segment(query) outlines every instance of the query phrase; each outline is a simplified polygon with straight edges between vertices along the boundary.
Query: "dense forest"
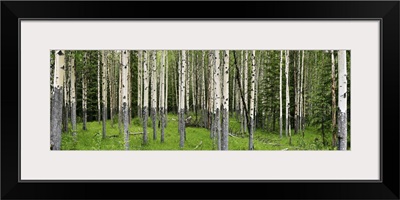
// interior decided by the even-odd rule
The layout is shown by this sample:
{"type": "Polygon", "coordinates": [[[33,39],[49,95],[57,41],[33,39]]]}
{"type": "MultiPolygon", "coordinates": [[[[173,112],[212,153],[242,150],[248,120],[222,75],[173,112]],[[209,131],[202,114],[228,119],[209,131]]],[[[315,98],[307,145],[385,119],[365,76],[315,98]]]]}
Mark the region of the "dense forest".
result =
{"type": "Polygon", "coordinates": [[[50,150],[56,150],[350,150],[350,51],[342,50],[98,50],[51,50],[50,55],[50,99],[51,105],[50,150]]]}

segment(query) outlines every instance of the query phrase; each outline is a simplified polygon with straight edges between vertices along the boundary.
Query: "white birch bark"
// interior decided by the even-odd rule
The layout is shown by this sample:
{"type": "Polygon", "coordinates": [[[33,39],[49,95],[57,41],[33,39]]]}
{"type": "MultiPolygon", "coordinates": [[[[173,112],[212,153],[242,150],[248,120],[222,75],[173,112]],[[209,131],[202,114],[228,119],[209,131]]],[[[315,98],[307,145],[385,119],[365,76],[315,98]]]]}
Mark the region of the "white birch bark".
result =
{"type": "Polygon", "coordinates": [[[180,124],[179,128],[180,136],[180,148],[182,148],[184,147],[185,131],[185,118],[184,120],[185,114],[185,99],[186,87],[185,89],[186,82],[185,77],[186,79],[186,51],[184,50],[182,50],[182,57],[181,72],[180,91],[180,95],[179,108],[180,106],[179,115],[179,120],[180,124]]]}
{"type": "Polygon", "coordinates": [[[282,138],[282,129],[283,125],[282,112],[282,64],[283,56],[283,52],[281,49],[280,54],[280,79],[279,77],[280,83],[279,91],[280,107],[280,119],[279,123],[280,129],[280,138],[282,138]]]}
{"type": "Polygon", "coordinates": [[[128,74],[129,68],[129,63],[128,65],[129,59],[129,53],[131,53],[127,50],[123,50],[122,53],[122,108],[123,116],[124,132],[123,130],[124,136],[125,150],[129,150],[129,109],[128,92],[129,86],[128,88],[129,80],[128,82],[129,76],[129,72],[128,74]]]}
{"type": "Polygon", "coordinates": [[[286,135],[286,137],[288,136],[289,128],[289,110],[290,106],[289,89],[289,55],[289,50],[286,50],[285,53],[285,58],[286,66],[285,70],[286,84],[286,118],[286,124],[285,122],[286,127],[285,131],[286,135]]]}
{"type": "Polygon", "coordinates": [[[55,50],[55,63],[53,83],[53,93],[54,91],[53,97],[51,113],[52,111],[51,129],[50,140],[50,150],[61,150],[61,140],[62,124],[62,120],[63,92],[63,88],[65,68],[65,50],[55,50]]]}
{"type": "Polygon", "coordinates": [[[215,50],[214,57],[215,55],[214,75],[214,88],[215,92],[214,99],[214,108],[215,118],[214,122],[215,126],[214,138],[216,139],[217,147],[218,150],[221,150],[221,127],[220,118],[221,98],[221,85],[220,66],[220,59],[219,50],[215,50]]]}
{"type": "Polygon", "coordinates": [[[159,102],[160,100],[160,111],[159,111],[161,119],[161,142],[164,142],[164,135],[165,119],[164,106],[165,106],[164,102],[165,94],[165,86],[164,82],[165,76],[165,50],[163,50],[162,53],[161,65],[160,80],[160,84],[161,88],[159,98],[160,96],[159,102]]]}
{"type": "Polygon", "coordinates": [[[339,100],[338,105],[338,113],[339,111],[338,120],[338,150],[347,150],[347,65],[346,50],[339,50],[338,53],[338,78],[339,83],[338,100],[339,100]]]}
{"type": "Polygon", "coordinates": [[[100,86],[100,59],[101,59],[100,55],[100,51],[98,51],[98,62],[97,79],[97,91],[98,107],[98,122],[100,125],[101,113],[101,104],[100,93],[101,95],[100,86]]]}
{"type": "Polygon", "coordinates": [[[188,49],[187,54],[187,64],[186,62],[187,68],[187,73],[185,73],[186,77],[185,78],[186,83],[184,84],[186,85],[185,90],[186,94],[185,95],[186,104],[186,108],[185,112],[188,113],[190,109],[190,107],[189,98],[190,98],[189,94],[190,84],[189,86],[190,81],[189,76],[190,78],[190,72],[189,70],[190,66],[190,62],[189,55],[190,57],[190,52],[188,49]]]}
{"type": "Polygon", "coordinates": [[[250,103],[250,121],[249,140],[249,150],[254,150],[253,137],[255,129],[254,125],[255,113],[255,106],[254,108],[255,102],[255,91],[256,65],[255,54],[255,50],[253,50],[252,53],[251,57],[252,61],[251,78],[251,84],[250,103]]]}
{"type": "Polygon", "coordinates": [[[74,53],[70,52],[70,65],[69,63],[70,68],[71,86],[71,94],[70,92],[71,98],[70,96],[71,102],[71,118],[72,130],[74,139],[76,139],[76,99],[76,88],[75,84],[76,82],[75,69],[76,69],[74,57],[74,53]]]}
{"type": "Polygon", "coordinates": [[[153,49],[151,58],[152,62],[151,64],[152,66],[152,85],[151,90],[152,88],[151,97],[152,99],[151,108],[152,125],[153,129],[153,140],[156,140],[156,121],[157,97],[157,88],[156,67],[156,55],[157,51],[153,49]]]}
{"type": "Polygon", "coordinates": [[[225,50],[224,55],[224,59],[223,80],[223,97],[222,95],[223,102],[223,106],[222,131],[221,150],[228,150],[228,145],[229,125],[229,50],[225,50]]]}
{"type": "Polygon", "coordinates": [[[208,88],[209,94],[209,103],[208,107],[209,117],[210,138],[214,138],[214,97],[214,79],[213,81],[214,75],[214,70],[213,68],[214,58],[213,54],[214,52],[210,50],[209,52],[208,59],[209,71],[210,75],[208,80],[209,82],[209,90],[208,88]]]}
{"type": "Polygon", "coordinates": [[[102,128],[103,126],[102,133],[103,139],[106,138],[106,129],[107,111],[107,56],[105,51],[103,49],[102,54],[102,62],[103,66],[102,71],[102,100],[103,114],[102,119],[103,117],[103,123],[102,128]]]}
{"type": "Polygon", "coordinates": [[[148,78],[149,73],[147,61],[148,59],[147,50],[143,50],[143,76],[144,78],[143,83],[144,81],[143,88],[143,105],[142,109],[143,109],[142,113],[143,121],[143,144],[147,144],[148,141],[147,136],[147,126],[148,114],[149,94],[149,76],[148,78]]]}

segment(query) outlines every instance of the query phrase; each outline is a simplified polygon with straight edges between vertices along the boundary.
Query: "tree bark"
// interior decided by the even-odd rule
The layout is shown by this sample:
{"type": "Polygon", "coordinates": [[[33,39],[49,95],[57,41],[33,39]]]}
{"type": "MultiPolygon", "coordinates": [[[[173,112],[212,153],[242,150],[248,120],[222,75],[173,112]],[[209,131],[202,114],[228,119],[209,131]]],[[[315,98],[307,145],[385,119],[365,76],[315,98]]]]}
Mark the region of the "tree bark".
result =
{"type": "Polygon", "coordinates": [[[253,137],[255,129],[254,124],[255,106],[254,108],[255,102],[255,91],[256,65],[255,54],[255,50],[253,50],[252,53],[251,57],[252,61],[251,81],[251,85],[250,104],[250,121],[249,140],[249,150],[254,150],[253,137]]]}
{"type": "Polygon", "coordinates": [[[137,98],[137,103],[138,117],[141,118],[142,102],[142,88],[143,90],[142,81],[143,81],[142,76],[142,52],[143,51],[139,50],[137,55],[138,57],[138,66],[137,64],[138,71],[138,81],[137,85],[138,89],[137,98]]]}
{"type": "Polygon", "coordinates": [[[339,84],[338,99],[339,101],[338,106],[339,110],[338,121],[338,150],[347,150],[347,65],[346,50],[339,50],[338,53],[338,72],[339,84]]]}
{"type": "Polygon", "coordinates": [[[331,72],[332,86],[331,84],[332,106],[332,147],[333,147],[337,146],[336,141],[336,102],[336,76],[335,63],[334,52],[332,49],[331,54],[331,64],[332,62],[331,72]]]}
{"type": "Polygon", "coordinates": [[[98,104],[98,122],[100,125],[101,113],[101,104],[100,93],[101,95],[100,86],[100,58],[101,60],[100,55],[100,51],[98,51],[98,62],[97,79],[97,88],[98,104]]]}
{"type": "Polygon", "coordinates": [[[163,49],[162,54],[161,65],[160,84],[161,88],[159,97],[160,97],[159,101],[160,101],[160,109],[161,125],[161,142],[164,142],[164,135],[165,119],[164,106],[165,106],[164,102],[165,94],[165,86],[164,82],[165,76],[165,52],[163,49]]]}
{"type": "Polygon", "coordinates": [[[286,129],[285,134],[286,132],[286,137],[288,136],[289,128],[289,110],[290,106],[289,89],[289,56],[289,50],[286,50],[285,53],[285,58],[286,66],[285,70],[286,82],[286,125],[286,129]]]}
{"type": "Polygon", "coordinates": [[[82,111],[83,115],[82,119],[83,123],[83,130],[87,130],[86,124],[87,120],[87,79],[86,75],[87,65],[87,52],[85,52],[84,55],[84,64],[82,74],[82,111]]]}
{"type": "Polygon", "coordinates": [[[214,108],[215,116],[214,123],[215,127],[214,136],[214,142],[216,139],[217,149],[221,151],[221,125],[220,121],[221,93],[221,86],[220,67],[220,59],[219,50],[215,50],[214,57],[215,55],[214,75],[214,88],[215,92],[214,99],[214,108]]]}
{"type": "MultiPolygon", "coordinates": [[[[248,105],[248,87],[248,52],[246,49],[244,56],[244,84],[243,82],[244,88],[244,94],[245,102],[246,110],[248,110],[249,109],[247,105],[248,105]]],[[[247,127],[247,118],[244,118],[244,132],[246,133],[248,132],[247,127]]]]}
{"type": "Polygon", "coordinates": [[[53,85],[54,92],[53,96],[54,98],[52,102],[52,118],[50,144],[50,150],[61,150],[61,143],[62,121],[62,117],[63,95],[63,82],[65,70],[65,50],[55,50],[55,63],[53,85]]]}
{"type": "Polygon", "coordinates": [[[180,148],[184,148],[185,136],[185,94],[186,90],[185,86],[186,82],[185,77],[186,79],[186,72],[185,74],[186,68],[186,51],[184,50],[182,50],[182,59],[181,70],[180,91],[179,112],[179,122],[180,144],[179,143],[180,148]]]}
{"type": "Polygon", "coordinates": [[[102,95],[103,99],[102,100],[103,114],[102,119],[103,117],[102,131],[102,135],[104,140],[106,137],[106,129],[107,111],[107,72],[107,58],[106,53],[103,49],[102,54],[102,61],[103,67],[102,74],[103,78],[102,85],[102,95]]]}
{"type": "Polygon", "coordinates": [[[129,75],[128,70],[129,72],[129,64],[128,66],[129,58],[129,51],[127,50],[123,50],[122,53],[122,108],[123,116],[124,132],[124,136],[125,150],[129,150],[129,113],[128,94],[128,88],[129,80],[128,82],[129,75]]]}
{"type": "Polygon", "coordinates": [[[143,90],[144,88],[143,98],[144,96],[143,103],[143,109],[142,113],[143,121],[143,144],[147,144],[148,141],[147,136],[147,123],[148,117],[149,91],[149,76],[148,78],[149,73],[147,63],[148,54],[147,56],[147,50],[144,50],[143,53],[143,69],[144,83],[143,90]]]}
{"type": "Polygon", "coordinates": [[[70,52],[70,65],[69,63],[70,68],[71,86],[71,120],[73,136],[74,140],[76,140],[76,100],[76,90],[75,83],[76,79],[75,72],[75,62],[74,53],[70,52]]]}
{"type": "Polygon", "coordinates": [[[228,150],[228,144],[229,124],[229,50],[225,50],[224,60],[223,79],[223,97],[222,95],[223,103],[223,108],[222,129],[222,133],[221,150],[228,150]]]}
{"type": "Polygon", "coordinates": [[[282,112],[282,62],[283,56],[283,52],[281,49],[280,54],[280,79],[279,77],[280,83],[279,91],[280,107],[280,119],[279,123],[280,129],[280,138],[282,138],[282,129],[283,125],[282,112]]]}
{"type": "Polygon", "coordinates": [[[152,54],[152,91],[151,96],[152,96],[151,115],[152,119],[153,135],[153,140],[156,140],[157,135],[156,134],[156,118],[157,100],[157,93],[156,88],[157,88],[156,69],[156,55],[157,51],[153,49],[152,54]]]}

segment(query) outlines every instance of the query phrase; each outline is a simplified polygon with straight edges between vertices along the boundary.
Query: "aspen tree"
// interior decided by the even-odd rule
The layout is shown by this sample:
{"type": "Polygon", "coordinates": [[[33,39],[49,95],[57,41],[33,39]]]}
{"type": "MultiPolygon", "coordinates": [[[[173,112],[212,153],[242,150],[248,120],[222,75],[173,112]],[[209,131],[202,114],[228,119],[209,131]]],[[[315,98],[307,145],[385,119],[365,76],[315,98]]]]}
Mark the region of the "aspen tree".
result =
{"type": "Polygon", "coordinates": [[[102,133],[103,139],[106,138],[106,129],[107,111],[107,62],[107,56],[106,51],[103,50],[102,53],[102,62],[103,66],[102,71],[102,102],[103,114],[102,119],[103,117],[103,123],[102,128],[103,126],[102,133]]]}
{"type": "Polygon", "coordinates": [[[54,70],[53,89],[53,93],[52,110],[51,108],[52,114],[51,127],[50,148],[53,150],[61,150],[61,143],[62,121],[62,117],[63,95],[63,88],[65,68],[65,50],[55,50],[55,66],[54,70]]]}
{"type": "Polygon", "coordinates": [[[100,59],[101,59],[100,55],[100,51],[96,52],[98,53],[98,62],[97,79],[97,95],[98,99],[97,97],[98,103],[98,122],[100,125],[101,113],[101,104],[100,93],[101,95],[100,86],[100,59]]]}
{"type": "Polygon", "coordinates": [[[153,129],[153,140],[156,140],[156,118],[157,100],[157,94],[156,90],[157,86],[156,73],[156,55],[157,51],[155,50],[153,50],[151,56],[152,63],[151,61],[152,69],[152,84],[151,91],[152,89],[151,96],[152,99],[151,108],[152,125],[153,129]]]}
{"type": "Polygon", "coordinates": [[[289,128],[289,110],[290,106],[289,85],[289,50],[286,50],[285,53],[285,60],[286,66],[285,70],[286,84],[286,124],[285,122],[286,128],[286,137],[288,136],[289,128]]]}
{"type": "Polygon", "coordinates": [[[148,78],[149,73],[147,63],[148,58],[147,51],[148,50],[143,50],[143,78],[144,76],[143,95],[144,99],[143,100],[143,105],[142,109],[143,109],[142,113],[143,121],[143,144],[147,144],[148,141],[147,136],[147,126],[148,114],[149,96],[149,76],[148,78]]]}
{"type": "Polygon", "coordinates": [[[182,50],[182,57],[181,72],[180,91],[180,95],[179,108],[180,106],[179,115],[179,120],[180,124],[179,128],[180,136],[180,148],[182,148],[184,147],[185,131],[185,118],[184,120],[185,114],[185,93],[186,87],[185,89],[186,79],[185,81],[186,75],[186,51],[184,50],[182,50]]]}
{"type": "Polygon", "coordinates": [[[250,103],[250,121],[249,140],[249,150],[254,150],[253,137],[255,128],[254,126],[254,122],[255,106],[254,108],[255,102],[255,89],[256,67],[255,54],[255,50],[253,50],[251,56],[252,61],[251,78],[251,84],[250,103]]]}
{"type": "Polygon", "coordinates": [[[338,113],[339,111],[338,120],[338,150],[347,150],[347,65],[346,50],[339,50],[338,53],[338,78],[339,83],[338,100],[339,100],[338,105],[338,113]]]}
{"type": "Polygon", "coordinates": [[[336,145],[336,106],[336,80],[335,63],[334,52],[332,49],[331,54],[331,75],[332,83],[331,87],[332,103],[332,147],[335,147],[336,145]]]}
{"type": "Polygon", "coordinates": [[[161,119],[161,142],[164,142],[164,135],[165,119],[164,106],[165,106],[164,102],[165,96],[165,86],[164,82],[165,74],[165,50],[163,50],[162,53],[161,65],[160,80],[160,84],[161,88],[159,97],[160,105],[160,111],[159,111],[161,119]]]}
{"type": "Polygon", "coordinates": [[[87,79],[86,75],[87,65],[87,52],[84,52],[83,63],[84,64],[82,74],[82,109],[83,115],[82,119],[83,123],[83,130],[87,130],[86,124],[87,120],[87,79]]]}
{"type": "Polygon", "coordinates": [[[74,140],[76,139],[76,98],[76,89],[75,84],[76,80],[75,71],[76,68],[75,63],[75,57],[74,53],[70,52],[70,60],[69,58],[70,64],[69,63],[70,68],[71,86],[71,94],[70,92],[71,98],[70,96],[71,102],[71,120],[73,136],[74,140]]]}
{"type": "Polygon", "coordinates": [[[142,81],[143,81],[142,76],[142,52],[143,51],[139,50],[137,55],[138,57],[138,66],[137,64],[138,72],[138,81],[137,85],[138,89],[137,98],[137,103],[138,117],[141,118],[142,102],[142,92],[143,88],[142,81]]]}
{"type": "Polygon", "coordinates": [[[280,138],[282,138],[282,128],[283,124],[282,117],[282,64],[283,56],[283,52],[281,49],[280,54],[280,76],[279,78],[280,82],[279,91],[280,107],[280,120],[279,124],[280,128],[280,138]]]}
{"type": "MultiPolygon", "coordinates": [[[[246,50],[244,56],[244,89],[244,95],[245,103],[246,109],[247,111],[249,107],[248,104],[248,50],[246,50]]],[[[246,134],[248,130],[247,129],[247,119],[248,118],[244,117],[244,131],[246,134]]],[[[245,115],[247,114],[245,113],[244,113],[245,115]]]]}
{"type": "Polygon", "coordinates": [[[127,50],[123,50],[122,53],[122,68],[121,66],[122,74],[122,113],[123,117],[124,131],[123,130],[124,136],[125,150],[129,150],[129,111],[128,92],[128,86],[129,80],[128,82],[129,76],[128,72],[129,70],[129,63],[128,65],[129,59],[129,51],[127,50]]]}
{"type": "Polygon", "coordinates": [[[217,149],[221,151],[221,125],[220,121],[221,95],[221,85],[220,64],[220,54],[219,50],[215,50],[214,57],[215,55],[214,75],[214,111],[215,115],[214,124],[214,141],[216,138],[217,149]]]}
{"type": "Polygon", "coordinates": [[[223,79],[223,93],[222,97],[223,101],[222,122],[222,133],[221,150],[228,150],[228,146],[229,116],[229,50],[225,50],[224,60],[223,79]]]}

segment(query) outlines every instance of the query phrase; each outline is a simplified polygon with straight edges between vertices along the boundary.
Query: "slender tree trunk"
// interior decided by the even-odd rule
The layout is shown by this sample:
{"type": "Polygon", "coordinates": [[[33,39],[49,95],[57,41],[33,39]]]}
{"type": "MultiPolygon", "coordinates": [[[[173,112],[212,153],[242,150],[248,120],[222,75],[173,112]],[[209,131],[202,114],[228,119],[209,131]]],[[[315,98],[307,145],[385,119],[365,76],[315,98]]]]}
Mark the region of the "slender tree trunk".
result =
{"type": "Polygon", "coordinates": [[[112,82],[112,77],[113,79],[112,72],[113,58],[113,54],[111,51],[111,57],[108,53],[109,56],[107,56],[107,64],[108,62],[107,69],[107,76],[108,84],[109,94],[110,104],[109,102],[110,111],[111,127],[113,127],[113,99],[112,82]]]}
{"type": "Polygon", "coordinates": [[[98,101],[98,122],[100,125],[101,113],[101,104],[100,93],[101,95],[100,86],[100,58],[101,60],[100,55],[100,51],[98,51],[98,62],[97,79],[97,93],[98,99],[97,97],[98,101]]]}
{"type": "Polygon", "coordinates": [[[76,140],[76,100],[76,90],[75,83],[76,79],[75,72],[75,60],[74,55],[71,51],[70,53],[70,60],[69,58],[70,64],[69,63],[70,68],[71,86],[71,98],[70,96],[71,102],[71,120],[73,136],[74,140],[76,140]]]}
{"type": "Polygon", "coordinates": [[[118,125],[119,133],[121,134],[123,131],[121,127],[121,126],[123,119],[122,102],[122,78],[123,80],[122,73],[122,54],[119,54],[117,50],[117,53],[119,58],[118,60],[119,76],[118,82],[119,86],[119,92],[118,109],[118,125]]]}
{"type": "MultiPolygon", "coordinates": [[[[210,138],[214,138],[214,80],[213,78],[209,78],[209,101],[209,122],[210,134],[210,138]]],[[[208,61],[209,67],[210,76],[208,77],[214,77],[214,68],[213,70],[214,60],[213,51],[210,50],[209,53],[208,61]]]]}
{"type": "Polygon", "coordinates": [[[337,146],[336,141],[336,102],[336,77],[334,52],[332,49],[331,54],[331,61],[332,65],[331,72],[332,86],[331,84],[332,102],[332,141],[332,147],[333,147],[337,146]]]}
{"type": "Polygon", "coordinates": [[[282,62],[283,56],[283,52],[281,49],[280,54],[280,79],[279,77],[280,81],[279,93],[280,105],[280,119],[279,123],[280,129],[280,138],[282,138],[282,129],[283,125],[282,116],[282,62]]]}
{"type": "Polygon", "coordinates": [[[186,75],[186,71],[185,73],[186,67],[186,51],[184,50],[182,50],[182,57],[181,72],[180,91],[180,95],[179,108],[180,106],[179,113],[179,122],[180,144],[180,148],[182,148],[184,147],[185,137],[185,118],[184,120],[185,114],[185,104],[184,106],[185,100],[185,90],[186,90],[185,86],[186,80],[185,81],[186,75]]]}
{"type": "Polygon", "coordinates": [[[122,110],[124,129],[123,134],[124,132],[124,136],[125,150],[129,150],[129,113],[128,94],[128,88],[129,80],[128,82],[129,76],[128,72],[129,70],[129,63],[128,65],[129,57],[129,51],[127,50],[123,50],[122,53],[122,69],[121,67],[122,73],[122,110]]]}
{"type": "Polygon", "coordinates": [[[50,144],[50,150],[61,150],[61,143],[62,121],[62,117],[63,95],[63,80],[66,66],[65,65],[65,50],[55,50],[55,63],[53,85],[54,92],[52,104],[52,118],[50,144]]]}
{"type": "Polygon", "coordinates": [[[217,149],[221,151],[221,125],[220,121],[221,95],[221,85],[220,66],[220,59],[219,50],[215,50],[215,54],[214,77],[214,88],[215,92],[214,101],[214,106],[215,118],[214,122],[215,128],[214,137],[214,141],[216,138],[217,149]]]}
{"type": "Polygon", "coordinates": [[[204,62],[205,56],[205,52],[206,51],[202,50],[202,76],[201,74],[202,78],[202,109],[203,127],[206,128],[207,126],[207,118],[206,101],[206,94],[205,89],[206,85],[205,80],[205,60],[204,62]]]}
{"type": "MultiPolygon", "coordinates": [[[[196,109],[196,99],[198,99],[194,96],[196,95],[194,82],[195,82],[194,76],[195,74],[194,72],[196,63],[194,57],[194,52],[196,51],[192,51],[191,54],[192,59],[190,60],[192,60],[191,65],[191,71],[190,75],[191,79],[192,98],[192,103],[193,111],[197,110],[196,109]]],[[[197,75],[197,69],[196,71],[196,77],[197,75]]],[[[196,116],[197,118],[197,115],[196,116]]]]}
{"type": "Polygon", "coordinates": [[[189,73],[190,62],[189,55],[190,57],[190,51],[188,51],[187,54],[187,71],[188,73],[185,73],[186,77],[185,78],[185,82],[186,80],[185,87],[186,85],[185,89],[186,95],[185,93],[186,103],[186,108],[185,113],[188,113],[190,109],[190,105],[189,100],[190,97],[189,92],[190,87],[189,82],[190,84],[190,80],[189,78],[191,73],[189,73]]]}
{"type": "Polygon", "coordinates": [[[153,50],[152,53],[152,92],[151,96],[152,96],[151,115],[152,119],[153,135],[153,140],[156,140],[157,135],[156,134],[156,118],[157,100],[157,94],[156,89],[157,85],[156,74],[156,50],[153,50]]]}
{"type": "Polygon", "coordinates": [[[286,82],[286,125],[286,137],[288,136],[289,128],[289,110],[290,106],[289,89],[289,56],[289,50],[286,50],[285,53],[285,58],[286,66],[285,70],[286,82]]]}
{"type": "Polygon", "coordinates": [[[83,123],[83,130],[87,130],[86,124],[87,120],[87,84],[86,76],[87,64],[87,52],[85,52],[84,55],[84,64],[82,74],[82,109],[83,115],[82,119],[83,123]]]}
{"type": "Polygon", "coordinates": [[[339,50],[338,53],[338,73],[339,85],[338,98],[339,102],[338,106],[339,110],[338,121],[338,150],[347,150],[347,65],[346,50],[339,50]]]}
{"type": "Polygon", "coordinates": [[[165,73],[165,52],[163,49],[162,54],[161,66],[160,83],[161,87],[160,94],[160,100],[159,98],[160,104],[160,109],[161,125],[161,142],[164,142],[164,135],[165,119],[164,106],[165,106],[164,102],[165,94],[165,87],[164,83],[165,73]]]}
{"type": "MultiPolygon", "coordinates": [[[[245,114],[244,109],[245,111],[244,105],[242,101],[240,101],[240,107],[241,125],[241,132],[244,133],[247,125],[245,122],[245,114]]],[[[244,56],[244,52],[242,49],[241,54],[241,60],[240,77],[240,85],[244,88],[244,56]]],[[[246,94],[244,90],[243,88],[243,94],[246,94]]],[[[246,103],[246,98],[244,98],[245,100],[246,103]]]]}
{"type": "Polygon", "coordinates": [[[223,111],[222,116],[223,114],[222,123],[222,133],[221,150],[228,150],[228,144],[229,124],[229,50],[225,50],[224,60],[223,79],[223,97],[222,95],[223,103],[223,111]]]}
{"type": "Polygon", "coordinates": [[[167,127],[167,123],[168,119],[167,121],[168,107],[168,51],[165,51],[165,56],[163,56],[167,58],[164,58],[165,62],[165,82],[164,80],[165,84],[165,95],[164,104],[165,102],[164,109],[164,128],[167,127]]]}
{"type": "MultiPolygon", "coordinates": [[[[248,110],[248,106],[247,106],[249,101],[248,100],[248,52],[246,49],[244,57],[244,94],[246,110],[248,110]]],[[[246,133],[248,132],[247,127],[247,119],[248,118],[244,117],[244,132],[246,133]]]]}
{"type": "Polygon", "coordinates": [[[142,83],[143,79],[142,78],[142,52],[140,49],[138,52],[138,66],[137,64],[138,72],[138,81],[137,85],[138,91],[137,101],[138,117],[141,118],[142,118],[141,112],[142,108],[142,92],[143,88],[142,83]]]}
{"type": "Polygon", "coordinates": [[[68,121],[69,105],[69,85],[70,77],[68,75],[68,70],[69,66],[65,65],[64,78],[64,95],[63,93],[64,99],[64,112],[63,110],[64,116],[64,132],[68,132],[68,125],[69,119],[68,121]]]}
{"type": "Polygon", "coordinates": [[[107,108],[107,74],[106,76],[107,70],[107,58],[106,53],[103,49],[102,54],[103,54],[102,57],[103,63],[102,61],[103,67],[103,71],[102,75],[103,77],[102,88],[102,92],[103,100],[102,98],[103,110],[103,117],[102,115],[103,121],[103,127],[102,131],[103,139],[107,138],[106,137],[106,132],[107,108]]]}
{"type": "Polygon", "coordinates": [[[300,91],[300,107],[299,122],[300,132],[301,130],[304,138],[303,120],[303,117],[304,101],[303,89],[304,85],[303,83],[304,79],[304,49],[302,52],[302,61],[301,70],[300,91]]]}
{"type": "Polygon", "coordinates": [[[143,67],[144,85],[143,87],[144,91],[143,95],[144,99],[143,104],[143,109],[142,113],[143,121],[143,144],[147,144],[148,141],[147,136],[147,123],[148,117],[149,91],[149,73],[147,63],[147,58],[148,58],[147,54],[147,50],[144,50],[143,53],[143,67]]]}
{"type": "Polygon", "coordinates": [[[254,126],[254,122],[255,106],[254,108],[255,102],[255,83],[256,67],[255,54],[255,50],[253,50],[252,53],[251,57],[252,61],[251,84],[250,103],[250,121],[249,140],[249,150],[254,150],[253,137],[254,132],[255,128],[254,126]]]}

